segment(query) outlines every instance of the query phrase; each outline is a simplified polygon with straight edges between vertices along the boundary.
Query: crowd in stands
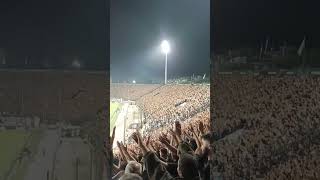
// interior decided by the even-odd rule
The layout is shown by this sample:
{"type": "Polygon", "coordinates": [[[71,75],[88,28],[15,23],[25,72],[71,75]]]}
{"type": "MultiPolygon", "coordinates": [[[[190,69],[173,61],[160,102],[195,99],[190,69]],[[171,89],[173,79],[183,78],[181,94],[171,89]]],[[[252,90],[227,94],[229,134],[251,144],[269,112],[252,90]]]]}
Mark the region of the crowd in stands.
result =
{"type": "Polygon", "coordinates": [[[200,76],[201,75],[186,77],[181,77],[173,79],[169,79],[168,82],[168,83],[173,84],[188,84],[197,83],[195,84],[203,83],[210,84],[210,78],[205,76],[207,75],[205,74],[200,76]]]}
{"type": "Polygon", "coordinates": [[[211,151],[210,144],[211,139],[209,119],[209,109],[201,115],[197,117],[189,119],[187,123],[179,123],[177,120],[174,124],[175,127],[159,129],[151,135],[147,137],[142,136],[139,131],[133,133],[131,137],[135,143],[125,145],[121,142],[117,142],[118,150],[115,154],[113,168],[113,179],[118,179],[122,180],[129,179],[142,179],[147,180],[152,179],[156,180],[161,179],[167,180],[171,179],[202,180],[210,180],[210,160],[212,159],[210,151],[211,151]],[[200,118],[204,116],[208,117],[204,123],[200,118]]]}
{"type": "Polygon", "coordinates": [[[214,79],[215,92],[213,95],[214,102],[213,123],[213,130],[217,135],[213,150],[214,157],[213,161],[215,171],[220,172],[227,179],[253,179],[257,178],[270,179],[319,179],[320,175],[319,171],[320,167],[320,153],[319,149],[320,145],[320,103],[320,77],[309,75],[290,76],[290,75],[277,76],[263,75],[256,76],[250,75],[235,76],[231,75],[220,76],[214,79]]]}
{"type": "Polygon", "coordinates": [[[212,96],[213,111],[210,116],[209,108],[206,104],[206,98],[209,104],[209,87],[197,85],[171,85],[163,86],[139,98],[137,103],[143,110],[146,116],[146,131],[132,133],[132,141],[126,143],[118,142],[118,147],[114,152],[114,164],[113,171],[114,179],[157,179],[216,179],[209,176],[209,164],[211,163],[211,172],[223,179],[320,179],[320,113],[320,76],[308,75],[252,75],[218,75],[213,80],[214,92],[212,96]]]}
{"type": "Polygon", "coordinates": [[[172,124],[176,121],[183,121],[188,118],[193,116],[198,113],[203,111],[210,106],[210,95],[209,90],[210,86],[206,85],[169,85],[163,86],[155,90],[151,93],[145,95],[140,98],[137,103],[144,113],[144,116],[146,121],[144,125],[146,132],[150,132],[154,129],[162,127],[167,124],[172,124]]]}
{"type": "Polygon", "coordinates": [[[121,142],[117,142],[117,147],[114,151],[113,179],[191,179],[201,179],[203,180],[210,179],[210,170],[209,166],[210,154],[210,142],[211,138],[210,129],[210,114],[209,107],[210,103],[209,94],[209,86],[205,85],[192,85],[166,85],[158,88],[140,97],[137,101],[138,106],[142,109],[146,117],[146,121],[141,132],[134,132],[126,143],[121,142]]]}
{"type": "Polygon", "coordinates": [[[110,97],[117,98],[121,98],[127,100],[136,100],[142,96],[153,91],[155,89],[161,86],[162,85],[156,84],[126,84],[116,83],[112,83],[111,87],[110,88],[110,97]]]}

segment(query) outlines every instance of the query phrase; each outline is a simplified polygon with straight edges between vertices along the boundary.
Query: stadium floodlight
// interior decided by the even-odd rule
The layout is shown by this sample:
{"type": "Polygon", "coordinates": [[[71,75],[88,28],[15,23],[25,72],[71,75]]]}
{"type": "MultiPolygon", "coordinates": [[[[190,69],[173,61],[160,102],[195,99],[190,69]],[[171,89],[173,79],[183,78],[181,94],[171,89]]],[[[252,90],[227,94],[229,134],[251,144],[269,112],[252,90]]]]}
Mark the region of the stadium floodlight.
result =
{"type": "Polygon", "coordinates": [[[167,56],[170,51],[170,46],[168,41],[167,40],[163,40],[161,44],[162,51],[165,55],[165,84],[167,84],[167,56]]]}
{"type": "Polygon", "coordinates": [[[168,41],[167,40],[163,40],[161,44],[162,51],[163,53],[168,54],[170,51],[170,46],[168,41]]]}
{"type": "Polygon", "coordinates": [[[135,82],[137,81],[133,80],[133,84],[137,83],[135,82]]]}

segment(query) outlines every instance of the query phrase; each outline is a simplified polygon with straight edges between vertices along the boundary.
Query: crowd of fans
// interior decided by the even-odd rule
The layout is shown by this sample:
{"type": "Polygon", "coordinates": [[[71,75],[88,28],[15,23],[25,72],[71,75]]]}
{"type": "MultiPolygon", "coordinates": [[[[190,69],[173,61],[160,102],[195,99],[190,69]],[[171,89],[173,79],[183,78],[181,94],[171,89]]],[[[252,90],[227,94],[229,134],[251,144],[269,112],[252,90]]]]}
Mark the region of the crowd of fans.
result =
{"type": "Polygon", "coordinates": [[[110,87],[110,97],[117,98],[121,98],[127,100],[133,100],[133,101],[138,99],[144,95],[151,92],[156,89],[160,87],[162,85],[156,84],[126,84],[116,83],[112,83],[112,84],[110,87]]]}
{"type": "Polygon", "coordinates": [[[290,76],[291,75],[275,76],[258,75],[260,76],[247,75],[237,76],[229,75],[219,76],[214,80],[214,110],[212,115],[213,123],[213,130],[218,137],[214,144],[213,151],[214,157],[213,161],[215,171],[220,172],[227,179],[248,179],[252,178],[275,179],[320,179],[320,174],[318,170],[320,166],[319,156],[320,136],[320,105],[320,77],[308,75],[290,76]]]}
{"type": "Polygon", "coordinates": [[[113,179],[203,179],[214,179],[218,177],[225,179],[320,179],[320,124],[320,77],[311,75],[218,75],[213,80],[214,92],[212,96],[212,101],[213,110],[210,116],[209,105],[209,86],[201,85],[168,85],[155,89],[150,93],[140,97],[137,103],[146,115],[145,131],[132,133],[131,141],[124,143],[118,141],[118,147],[114,152],[113,179]],[[211,163],[211,176],[209,165],[211,163]]]}
{"type": "Polygon", "coordinates": [[[113,179],[118,179],[122,180],[129,179],[146,179],[144,180],[152,179],[156,180],[161,179],[167,180],[172,179],[178,179],[195,180],[199,179],[206,180],[210,180],[210,160],[212,159],[210,151],[211,136],[210,132],[209,115],[209,109],[196,117],[189,119],[187,123],[180,123],[176,121],[173,128],[163,128],[158,130],[147,136],[142,136],[139,131],[132,134],[131,138],[133,139],[134,143],[123,144],[122,142],[117,142],[118,150],[114,152],[113,172],[114,174],[113,179]],[[204,123],[201,118],[204,116],[208,117],[204,123]]]}
{"type": "Polygon", "coordinates": [[[210,86],[206,85],[192,85],[188,84],[186,85],[169,85],[163,86],[155,90],[151,93],[145,95],[140,98],[137,103],[144,113],[145,122],[144,127],[146,132],[150,132],[167,124],[172,124],[176,121],[183,121],[188,118],[193,116],[198,113],[203,111],[210,106],[210,95],[209,90],[210,86]]]}
{"type": "Polygon", "coordinates": [[[209,166],[210,154],[210,146],[211,136],[210,131],[209,90],[209,86],[205,85],[192,85],[166,85],[158,88],[140,97],[137,102],[138,106],[142,109],[146,117],[146,121],[141,132],[134,132],[127,143],[117,142],[117,147],[114,151],[113,179],[191,179],[210,179],[210,170],[209,166]],[[157,122],[156,125],[152,122],[157,122]],[[164,98],[169,96],[171,98],[164,98]]]}

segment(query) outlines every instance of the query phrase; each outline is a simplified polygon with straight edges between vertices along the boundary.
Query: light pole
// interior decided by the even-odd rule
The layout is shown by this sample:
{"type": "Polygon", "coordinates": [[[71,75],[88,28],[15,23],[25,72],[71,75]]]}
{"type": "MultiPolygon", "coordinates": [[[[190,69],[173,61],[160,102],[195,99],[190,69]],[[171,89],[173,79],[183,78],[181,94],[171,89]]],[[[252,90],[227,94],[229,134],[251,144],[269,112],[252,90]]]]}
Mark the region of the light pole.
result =
{"type": "Polygon", "coordinates": [[[163,40],[161,44],[162,51],[165,55],[165,84],[167,84],[167,58],[168,54],[170,51],[170,46],[168,41],[167,40],[163,40]]]}

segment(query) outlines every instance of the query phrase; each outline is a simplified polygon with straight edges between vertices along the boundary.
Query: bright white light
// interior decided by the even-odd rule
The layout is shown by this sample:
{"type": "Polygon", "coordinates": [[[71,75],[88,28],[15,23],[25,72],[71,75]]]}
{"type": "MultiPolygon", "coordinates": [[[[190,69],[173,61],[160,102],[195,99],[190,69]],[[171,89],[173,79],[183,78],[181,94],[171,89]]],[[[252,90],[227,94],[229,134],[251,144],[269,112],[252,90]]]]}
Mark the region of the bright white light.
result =
{"type": "Polygon", "coordinates": [[[133,81],[134,85],[136,82],[134,79],[133,81]]]}
{"type": "Polygon", "coordinates": [[[161,44],[162,51],[163,53],[168,54],[170,51],[170,46],[168,41],[167,40],[163,40],[161,44]]]}

